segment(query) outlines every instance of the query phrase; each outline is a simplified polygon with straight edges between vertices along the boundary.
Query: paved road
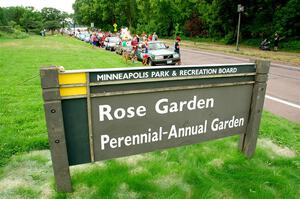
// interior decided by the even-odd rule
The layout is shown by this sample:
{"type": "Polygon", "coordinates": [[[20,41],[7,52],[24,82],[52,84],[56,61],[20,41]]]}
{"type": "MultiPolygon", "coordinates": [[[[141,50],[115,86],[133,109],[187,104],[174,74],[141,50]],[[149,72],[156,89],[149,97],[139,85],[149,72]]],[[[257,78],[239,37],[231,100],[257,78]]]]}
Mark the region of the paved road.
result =
{"type": "MultiPolygon", "coordinates": [[[[292,121],[300,123],[300,68],[275,63],[271,63],[266,97],[264,105],[265,109],[275,114],[286,118],[292,121]]],[[[209,64],[232,63],[242,63],[249,62],[249,60],[244,58],[221,54],[191,49],[184,48],[181,49],[182,59],[182,64],[186,65],[193,64],[209,64]]]]}

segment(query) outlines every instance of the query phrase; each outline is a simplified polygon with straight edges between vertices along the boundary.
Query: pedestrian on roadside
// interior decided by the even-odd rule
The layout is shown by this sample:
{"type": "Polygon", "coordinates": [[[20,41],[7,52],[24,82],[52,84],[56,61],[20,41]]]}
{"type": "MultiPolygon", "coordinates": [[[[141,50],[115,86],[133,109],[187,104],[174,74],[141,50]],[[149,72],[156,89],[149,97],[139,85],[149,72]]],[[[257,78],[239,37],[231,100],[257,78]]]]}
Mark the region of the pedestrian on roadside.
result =
{"type": "Polygon", "coordinates": [[[146,39],[145,38],[143,46],[145,50],[143,56],[142,64],[145,65],[147,65],[148,59],[149,58],[148,49],[149,45],[148,47],[148,40],[146,39]]]}
{"type": "Polygon", "coordinates": [[[40,32],[42,37],[45,37],[46,35],[46,29],[44,29],[40,32]]]}
{"type": "Polygon", "coordinates": [[[148,38],[148,41],[152,41],[152,34],[150,34],[148,38]]]}
{"type": "Polygon", "coordinates": [[[106,38],[106,34],[104,33],[101,39],[101,45],[99,45],[103,48],[105,46],[104,43],[106,38]]]}
{"type": "Polygon", "coordinates": [[[146,38],[144,41],[145,51],[145,53],[148,53],[149,43],[148,45],[148,40],[146,38]]]}
{"type": "Polygon", "coordinates": [[[131,57],[133,59],[131,59],[133,63],[137,63],[137,46],[132,46],[131,57]]]}
{"type": "Polygon", "coordinates": [[[93,46],[93,48],[97,46],[98,44],[98,39],[95,32],[94,32],[91,37],[91,41],[93,46]]]}
{"type": "Polygon", "coordinates": [[[178,32],[176,35],[176,39],[175,40],[179,39],[179,41],[181,41],[180,34],[178,32]]]}
{"type": "Polygon", "coordinates": [[[128,39],[127,36],[125,36],[122,42],[122,47],[127,47],[127,43],[128,39]]]}
{"type": "Polygon", "coordinates": [[[136,35],[135,35],[132,40],[131,43],[131,44],[134,48],[135,45],[137,48],[138,44],[138,40],[136,35]]]}
{"type": "Polygon", "coordinates": [[[141,36],[142,36],[142,41],[145,41],[147,38],[147,36],[145,32],[143,32],[141,36]]]}
{"type": "Polygon", "coordinates": [[[179,54],[179,58],[178,65],[181,65],[180,48],[180,42],[181,40],[179,36],[177,36],[175,41],[174,48],[174,52],[178,53],[179,54]]]}
{"type": "Polygon", "coordinates": [[[152,36],[152,41],[157,41],[158,39],[158,37],[155,31],[152,36]]]}

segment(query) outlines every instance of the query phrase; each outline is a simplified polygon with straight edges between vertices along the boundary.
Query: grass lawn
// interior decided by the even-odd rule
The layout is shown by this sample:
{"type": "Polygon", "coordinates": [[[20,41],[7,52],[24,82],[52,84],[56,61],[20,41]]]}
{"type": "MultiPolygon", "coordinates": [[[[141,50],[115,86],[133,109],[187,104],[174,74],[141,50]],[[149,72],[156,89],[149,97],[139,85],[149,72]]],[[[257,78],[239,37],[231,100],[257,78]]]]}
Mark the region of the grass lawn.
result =
{"type": "MultiPolygon", "coordinates": [[[[48,146],[40,84],[39,71],[39,66],[61,65],[68,69],[107,67],[128,67],[119,55],[99,49],[93,49],[88,45],[72,38],[56,36],[42,38],[38,36],[20,40],[0,39],[0,154],[0,198],[146,198],[300,198],[300,124],[293,123],[264,111],[260,132],[260,137],[256,154],[251,160],[247,160],[237,149],[238,137],[233,137],[195,145],[182,147],[96,163],[71,167],[71,174],[74,189],[74,193],[60,194],[55,192],[52,168],[48,146]]],[[[138,66],[129,62],[130,66],[138,66]]]]}
{"type": "Polygon", "coordinates": [[[44,149],[48,148],[42,98],[40,86],[39,68],[42,66],[63,66],[67,69],[92,68],[103,67],[123,67],[127,66],[120,56],[113,53],[103,51],[99,49],[94,49],[89,45],[72,38],[56,36],[43,38],[38,36],[25,39],[15,40],[0,39],[0,92],[1,96],[0,111],[0,152],[0,167],[13,154],[20,152],[36,149],[44,149]]]}

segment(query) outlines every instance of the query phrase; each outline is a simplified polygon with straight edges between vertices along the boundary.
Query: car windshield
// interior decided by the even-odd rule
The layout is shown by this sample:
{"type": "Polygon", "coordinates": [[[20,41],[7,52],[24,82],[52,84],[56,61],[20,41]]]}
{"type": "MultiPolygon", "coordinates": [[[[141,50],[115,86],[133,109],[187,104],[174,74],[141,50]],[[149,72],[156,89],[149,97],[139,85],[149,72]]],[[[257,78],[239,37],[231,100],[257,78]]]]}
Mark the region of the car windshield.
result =
{"type": "Polygon", "coordinates": [[[166,48],[165,44],[161,42],[156,42],[158,43],[149,43],[149,50],[155,50],[162,49],[166,49],[166,48]]]}
{"type": "Polygon", "coordinates": [[[119,41],[119,38],[115,37],[111,37],[110,39],[109,37],[109,42],[116,43],[119,41]]]}

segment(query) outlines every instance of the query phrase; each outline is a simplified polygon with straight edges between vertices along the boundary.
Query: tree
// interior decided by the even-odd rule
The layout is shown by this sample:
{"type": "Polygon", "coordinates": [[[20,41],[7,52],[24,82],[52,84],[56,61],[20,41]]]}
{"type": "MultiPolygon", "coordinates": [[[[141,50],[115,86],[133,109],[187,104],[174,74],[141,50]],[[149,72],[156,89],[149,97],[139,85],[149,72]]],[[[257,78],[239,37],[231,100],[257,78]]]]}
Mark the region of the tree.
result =
{"type": "Polygon", "coordinates": [[[273,34],[275,30],[283,33],[281,34],[291,37],[295,37],[299,36],[299,4],[299,0],[258,0],[248,1],[240,0],[236,1],[232,0],[109,0],[76,0],[73,6],[75,14],[76,21],[84,25],[88,25],[93,21],[97,27],[107,30],[112,30],[112,23],[117,22],[119,26],[126,26],[139,33],[144,31],[149,33],[156,32],[160,35],[165,36],[169,36],[173,35],[176,27],[178,31],[183,32],[188,36],[206,36],[223,39],[228,43],[234,42],[236,33],[238,16],[237,9],[237,5],[241,4],[245,6],[245,12],[243,13],[241,31],[243,38],[258,38],[262,35],[268,35],[273,34]]]}
{"type": "Polygon", "coordinates": [[[65,12],[62,12],[54,8],[53,8],[46,7],[41,10],[41,14],[43,19],[44,27],[49,30],[51,30],[51,31],[53,35],[54,30],[59,29],[61,26],[62,28],[65,21],[68,16],[65,12]]]}
{"type": "Polygon", "coordinates": [[[33,7],[27,7],[26,11],[24,13],[20,19],[20,22],[22,26],[25,30],[27,32],[33,32],[37,34],[40,32],[43,26],[42,21],[42,16],[40,12],[36,11],[35,11],[33,7]]]}
{"type": "Polygon", "coordinates": [[[5,12],[4,8],[1,8],[0,6],[0,26],[7,26],[8,22],[6,16],[5,17],[5,12]]]}
{"type": "Polygon", "coordinates": [[[286,5],[276,11],[274,19],[273,24],[275,28],[273,32],[279,32],[282,36],[291,37],[300,37],[300,4],[299,0],[291,0],[286,3],[286,5]]]}
{"type": "Polygon", "coordinates": [[[44,23],[44,27],[49,30],[50,30],[53,35],[54,31],[54,30],[58,29],[62,26],[61,25],[58,21],[53,21],[55,20],[51,21],[47,21],[44,23]]]}

